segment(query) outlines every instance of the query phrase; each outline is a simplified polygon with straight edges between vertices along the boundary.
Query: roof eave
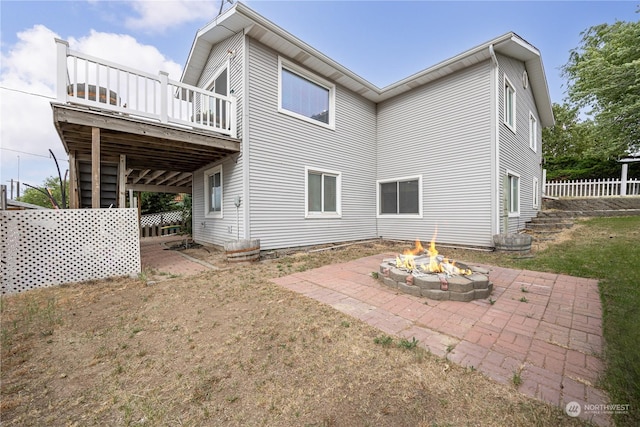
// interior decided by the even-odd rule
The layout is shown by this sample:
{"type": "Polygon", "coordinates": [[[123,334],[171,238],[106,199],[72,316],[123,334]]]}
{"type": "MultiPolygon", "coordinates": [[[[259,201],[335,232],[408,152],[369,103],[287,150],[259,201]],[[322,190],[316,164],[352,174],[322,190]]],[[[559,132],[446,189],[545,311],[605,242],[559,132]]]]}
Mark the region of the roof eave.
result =
{"type": "Polygon", "coordinates": [[[555,123],[552,108],[552,104],[549,92],[548,85],[540,51],[539,50],[514,33],[510,33],[511,36],[501,44],[497,42],[495,47],[496,51],[524,62],[538,111],[540,121],[542,127],[552,127],[555,123]]]}
{"type": "Polygon", "coordinates": [[[383,88],[378,87],[281,28],[242,3],[238,2],[226,12],[219,16],[197,32],[183,75],[182,81],[195,86],[204,68],[208,54],[214,44],[244,29],[252,28],[249,33],[263,43],[269,43],[266,39],[266,35],[273,35],[277,41],[269,44],[272,49],[283,51],[287,49],[298,52],[289,56],[294,58],[310,69],[345,86],[367,99],[377,103],[401,94],[479,62],[489,59],[489,46],[493,45],[496,51],[516,58],[525,62],[538,108],[542,127],[552,126],[554,121],[548,88],[540,53],[537,49],[512,32],[507,33],[383,88]]]}
{"type": "Polygon", "coordinates": [[[207,61],[209,52],[215,44],[241,31],[247,26],[251,25],[251,22],[237,13],[236,8],[237,4],[233,7],[221,14],[197,31],[188,56],[187,61],[180,80],[186,84],[197,85],[198,81],[207,61]]]}

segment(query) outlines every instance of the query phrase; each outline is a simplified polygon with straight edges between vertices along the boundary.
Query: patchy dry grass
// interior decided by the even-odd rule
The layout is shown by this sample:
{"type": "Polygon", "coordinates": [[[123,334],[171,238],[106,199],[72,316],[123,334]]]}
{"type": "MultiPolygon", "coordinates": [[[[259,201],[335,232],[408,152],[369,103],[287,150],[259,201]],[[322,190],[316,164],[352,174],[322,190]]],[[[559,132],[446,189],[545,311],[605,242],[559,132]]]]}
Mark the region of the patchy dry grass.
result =
{"type": "Polygon", "coordinates": [[[465,369],[428,353],[410,341],[387,337],[378,330],[333,309],[268,282],[270,278],[350,259],[397,249],[381,244],[366,244],[333,251],[294,255],[249,266],[236,266],[190,278],[165,279],[150,287],[140,280],[122,279],[55,287],[2,298],[1,425],[165,425],[372,426],[532,426],[582,425],[580,421],[566,417],[560,409],[525,397],[512,386],[496,384],[472,369],[465,369]]]}

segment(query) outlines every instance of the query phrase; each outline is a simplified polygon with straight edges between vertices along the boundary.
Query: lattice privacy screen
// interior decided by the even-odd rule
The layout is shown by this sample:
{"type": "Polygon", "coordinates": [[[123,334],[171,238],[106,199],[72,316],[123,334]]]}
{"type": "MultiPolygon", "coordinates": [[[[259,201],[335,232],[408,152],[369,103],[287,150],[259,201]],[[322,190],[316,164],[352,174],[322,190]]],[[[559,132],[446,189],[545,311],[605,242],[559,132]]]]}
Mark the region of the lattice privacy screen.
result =
{"type": "Polygon", "coordinates": [[[140,273],[140,253],[138,219],[136,209],[84,209],[72,210],[0,211],[1,286],[2,294],[25,291],[34,288],[72,282],[135,274],[140,273]]]}

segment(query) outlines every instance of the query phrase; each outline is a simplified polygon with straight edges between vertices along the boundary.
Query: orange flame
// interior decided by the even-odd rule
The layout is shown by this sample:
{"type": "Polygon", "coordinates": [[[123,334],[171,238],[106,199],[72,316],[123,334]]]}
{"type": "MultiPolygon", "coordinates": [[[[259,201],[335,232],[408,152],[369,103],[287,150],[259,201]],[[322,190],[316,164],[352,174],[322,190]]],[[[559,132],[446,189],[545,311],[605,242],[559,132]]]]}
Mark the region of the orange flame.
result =
{"type": "Polygon", "coordinates": [[[423,254],[425,250],[417,238],[415,242],[415,247],[412,249],[408,249],[403,252],[403,257],[398,256],[396,259],[396,266],[400,268],[405,268],[409,270],[413,270],[416,269],[415,258],[417,256],[423,254]]]}
{"type": "Polygon", "coordinates": [[[426,251],[418,239],[416,239],[414,248],[405,250],[402,257],[397,255],[396,260],[396,267],[411,270],[415,270],[417,267],[415,261],[416,256],[426,253],[429,257],[429,262],[419,266],[422,270],[429,273],[442,273],[467,275],[472,274],[471,270],[465,269],[461,269],[456,266],[454,261],[438,256],[438,252],[435,246],[435,242],[437,235],[437,228],[426,251]]]}
{"type": "Polygon", "coordinates": [[[418,239],[416,239],[415,243],[415,247],[412,249],[408,249],[403,252],[403,255],[412,255],[414,256],[422,254],[425,250],[418,239]]]}

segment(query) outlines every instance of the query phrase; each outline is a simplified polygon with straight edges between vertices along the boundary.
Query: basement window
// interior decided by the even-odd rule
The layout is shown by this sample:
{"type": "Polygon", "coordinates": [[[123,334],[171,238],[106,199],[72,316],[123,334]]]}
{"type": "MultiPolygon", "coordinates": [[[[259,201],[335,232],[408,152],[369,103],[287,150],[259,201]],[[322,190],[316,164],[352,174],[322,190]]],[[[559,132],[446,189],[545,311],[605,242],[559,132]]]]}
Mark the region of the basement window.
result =
{"type": "Polygon", "coordinates": [[[306,191],[305,195],[306,201],[306,218],[341,218],[341,176],[340,172],[313,169],[306,166],[306,191]]]}
{"type": "Polygon", "coordinates": [[[422,217],[422,211],[421,207],[422,193],[421,176],[408,177],[392,180],[378,181],[377,186],[377,199],[378,207],[377,211],[379,216],[394,215],[397,217],[403,216],[412,217],[422,217]]]}
{"type": "Polygon", "coordinates": [[[507,187],[505,190],[507,193],[507,199],[508,215],[511,217],[516,217],[520,215],[520,191],[519,184],[520,176],[512,172],[507,171],[507,187]]]}

